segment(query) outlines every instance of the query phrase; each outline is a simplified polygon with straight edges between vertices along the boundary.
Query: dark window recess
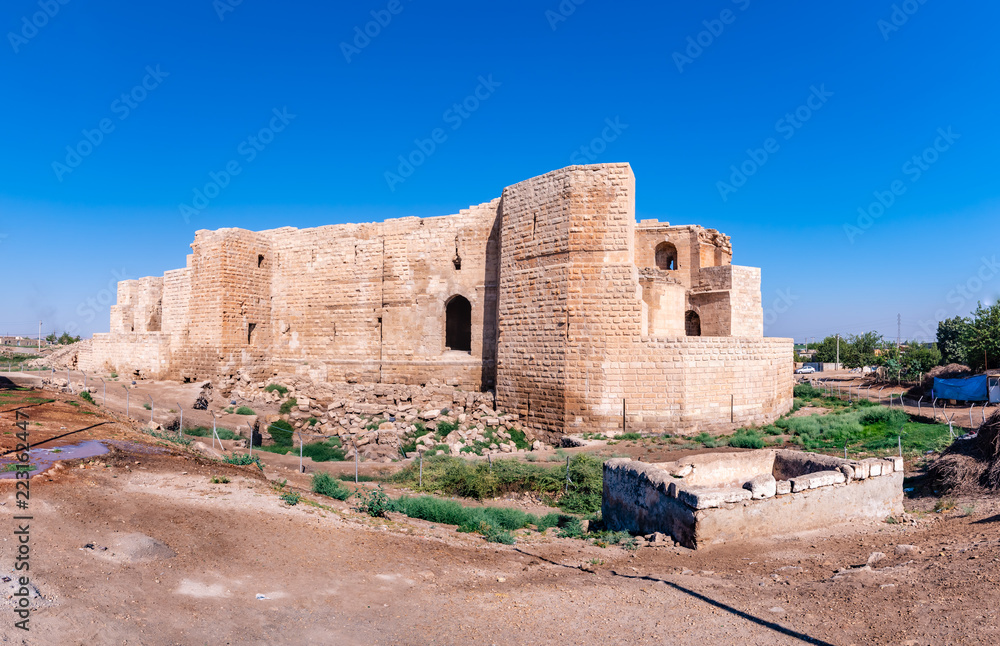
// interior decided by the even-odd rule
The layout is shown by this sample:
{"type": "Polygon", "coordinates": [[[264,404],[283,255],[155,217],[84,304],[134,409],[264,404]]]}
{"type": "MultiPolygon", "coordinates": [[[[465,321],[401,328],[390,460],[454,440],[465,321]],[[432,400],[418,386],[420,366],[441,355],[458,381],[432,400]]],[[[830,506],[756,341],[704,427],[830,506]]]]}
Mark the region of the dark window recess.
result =
{"type": "Polygon", "coordinates": [[[257,325],[256,323],[248,323],[248,344],[251,345],[254,343],[254,335],[257,325]]]}
{"type": "Polygon", "coordinates": [[[264,255],[258,255],[258,268],[261,268],[265,259],[264,255]]]}
{"type": "Polygon", "coordinates": [[[448,350],[471,352],[471,303],[465,298],[461,296],[455,296],[448,303],[446,309],[446,346],[448,350]]]}
{"type": "Polygon", "coordinates": [[[685,315],[685,331],[687,336],[701,336],[701,324],[699,315],[693,311],[687,311],[685,315]]]}
{"type": "Polygon", "coordinates": [[[663,242],[658,245],[655,250],[655,263],[657,268],[661,270],[674,270],[678,269],[677,256],[677,251],[675,246],[668,242],[663,242]]]}

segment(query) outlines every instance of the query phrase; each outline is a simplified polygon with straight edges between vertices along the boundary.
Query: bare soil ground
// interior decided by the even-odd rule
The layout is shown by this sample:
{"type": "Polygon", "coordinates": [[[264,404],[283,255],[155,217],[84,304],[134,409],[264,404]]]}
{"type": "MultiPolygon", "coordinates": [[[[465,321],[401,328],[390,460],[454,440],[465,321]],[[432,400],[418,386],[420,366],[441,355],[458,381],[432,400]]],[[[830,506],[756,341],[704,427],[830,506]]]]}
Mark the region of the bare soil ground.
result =
{"type": "MultiPolygon", "coordinates": [[[[155,441],[99,409],[63,403],[69,396],[43,393],[59,402],[35,405],[30,414],[44,425],[31,432],[36,441],[110,420],[73,438],[117,439],[107,456],[66,462],[31,479],[31,581],[39,590],[28,634],[16,629],[9,591],[0,599],[3,643],[48,644],[464,644],[663,643],[746,644],[979,644],[1000,642],[995,599],[1000,578],[1000,501],[989,497],[955,499],[946,513],[933,513],[936,497],[907,499],[914,523],[877,523],[695,551],[671,547],[644,547],[634,552],[524,531],[514,546],[488,544],[478,535],[456,533],[455,528],[399,517],[371,519],[352,512],[347,504],[306,493],[307,478],[264,455],[269,469],[227,466],[177,449],[152,446],[155,441]],[[279,500],[273,479],[286,478],[315,504],[287,505],[279,500]],[[227,476],[229,483],[211,484],[212,476],[227,476]],[[876,551],[886,555],[866,565],[876,551]]],[[[14,563],[14,482],[0,480],[0,500],[8,522],[0,530],[0,570],[9,577],[14,563]]],[[[14,403],[0,401],[0,428],[12,431],[14,403]]],[[[648,447],[622,442],[610,450],[649,453],[648,447]]],[[[657,446],[655,460],[680,454],[657,446]]]]}

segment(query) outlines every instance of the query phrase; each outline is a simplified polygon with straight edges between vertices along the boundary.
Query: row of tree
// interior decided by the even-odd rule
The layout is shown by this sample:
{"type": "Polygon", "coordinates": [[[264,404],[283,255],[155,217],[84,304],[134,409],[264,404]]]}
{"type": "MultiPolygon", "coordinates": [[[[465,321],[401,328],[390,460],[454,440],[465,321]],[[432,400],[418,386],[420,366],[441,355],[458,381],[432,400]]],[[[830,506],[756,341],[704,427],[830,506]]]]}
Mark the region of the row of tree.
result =
{"type": "Polygon", "coordinates": [[[819,343],[807,346],[817,351],[813,362],[835,363],[838,359],[844,367],[853,369],[866,366],[884,367],[889,375],[905,379],[915,378],[936,366],[954,363],[965,364],[978,373],[988,368],[1000,368],[1000,303],[988,307],[979,302],[976,310],[968,317],[956,317],[939,322],[936,343],[907,342],[899,345],[885,339],[877,332],[867,332],[859,335],[829,336],[819,343]]]}
{"type": "Polygon", "coordinates": [[[54,344],[67,345],[81,341],[81,337],[79,336],[74,337],[65,332],[60,336],[58,336],[53,333],[45,337],[45,340],[50,344],[54,344]]]}

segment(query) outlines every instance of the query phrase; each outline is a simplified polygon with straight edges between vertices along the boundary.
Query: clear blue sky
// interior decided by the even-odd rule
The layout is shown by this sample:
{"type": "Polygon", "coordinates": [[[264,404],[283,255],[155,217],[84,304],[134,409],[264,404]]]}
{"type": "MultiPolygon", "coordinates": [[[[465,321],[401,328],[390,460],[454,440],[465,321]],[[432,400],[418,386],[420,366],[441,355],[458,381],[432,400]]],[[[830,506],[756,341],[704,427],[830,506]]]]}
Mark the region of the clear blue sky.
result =
{"type": "Polygon", "coordinates": [[[868,0],[821,3],[753,0],[655,3],[594,0],[484,3],[387,0],[342,3],[185,0],[137,3],[66,0],[8,0],[0,11],[3,138],[0,166],[0,254],[3,264],[0,333],[34,333],[41,318],[46,333],[69,328],[85,335],[106,330],[114,282],[183,267],[195,230],[225,227],[260,229],[448,214],[498,196],[506,185],[579,161],[630,162],[637,177],[637,216],[716,227],[734,238],[734,263],[763,267],[767,335],[802,338],[877,329],[894,338],[899,313],[905,338],[1000,295],[1000,267],[993,266],[1000,209],[998,98],[1000,4],[985,0],[896,3],[868,0]],[[240,172],[207,204],[194,195],[232,162],[240,172]],[[402,178],[398,156],[408,156],[439,128],[435,150],[402,178]],[[877,190],[888,203],[880,217],[859,222],[859,208],[869,209],[877,190]],[[742,182],[729,167],[745,165],[754,174],[742,182]],[[479,91],[473,110],[452,108],[479,91]],[[354,39],[367,28],[375,37],[354,39]]]}

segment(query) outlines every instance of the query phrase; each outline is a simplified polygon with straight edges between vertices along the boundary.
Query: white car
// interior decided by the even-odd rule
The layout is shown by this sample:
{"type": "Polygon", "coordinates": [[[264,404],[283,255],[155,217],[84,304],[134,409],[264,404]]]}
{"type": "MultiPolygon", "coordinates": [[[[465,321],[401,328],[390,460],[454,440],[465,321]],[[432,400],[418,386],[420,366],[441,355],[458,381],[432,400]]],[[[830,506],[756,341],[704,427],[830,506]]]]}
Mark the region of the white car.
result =
{"type": "Polygon", "coordinates": [[[796,374],[811,374],[816,372],[815,368],[811,366],[805,366],[800,368],[795,371],[796,374]]]}

